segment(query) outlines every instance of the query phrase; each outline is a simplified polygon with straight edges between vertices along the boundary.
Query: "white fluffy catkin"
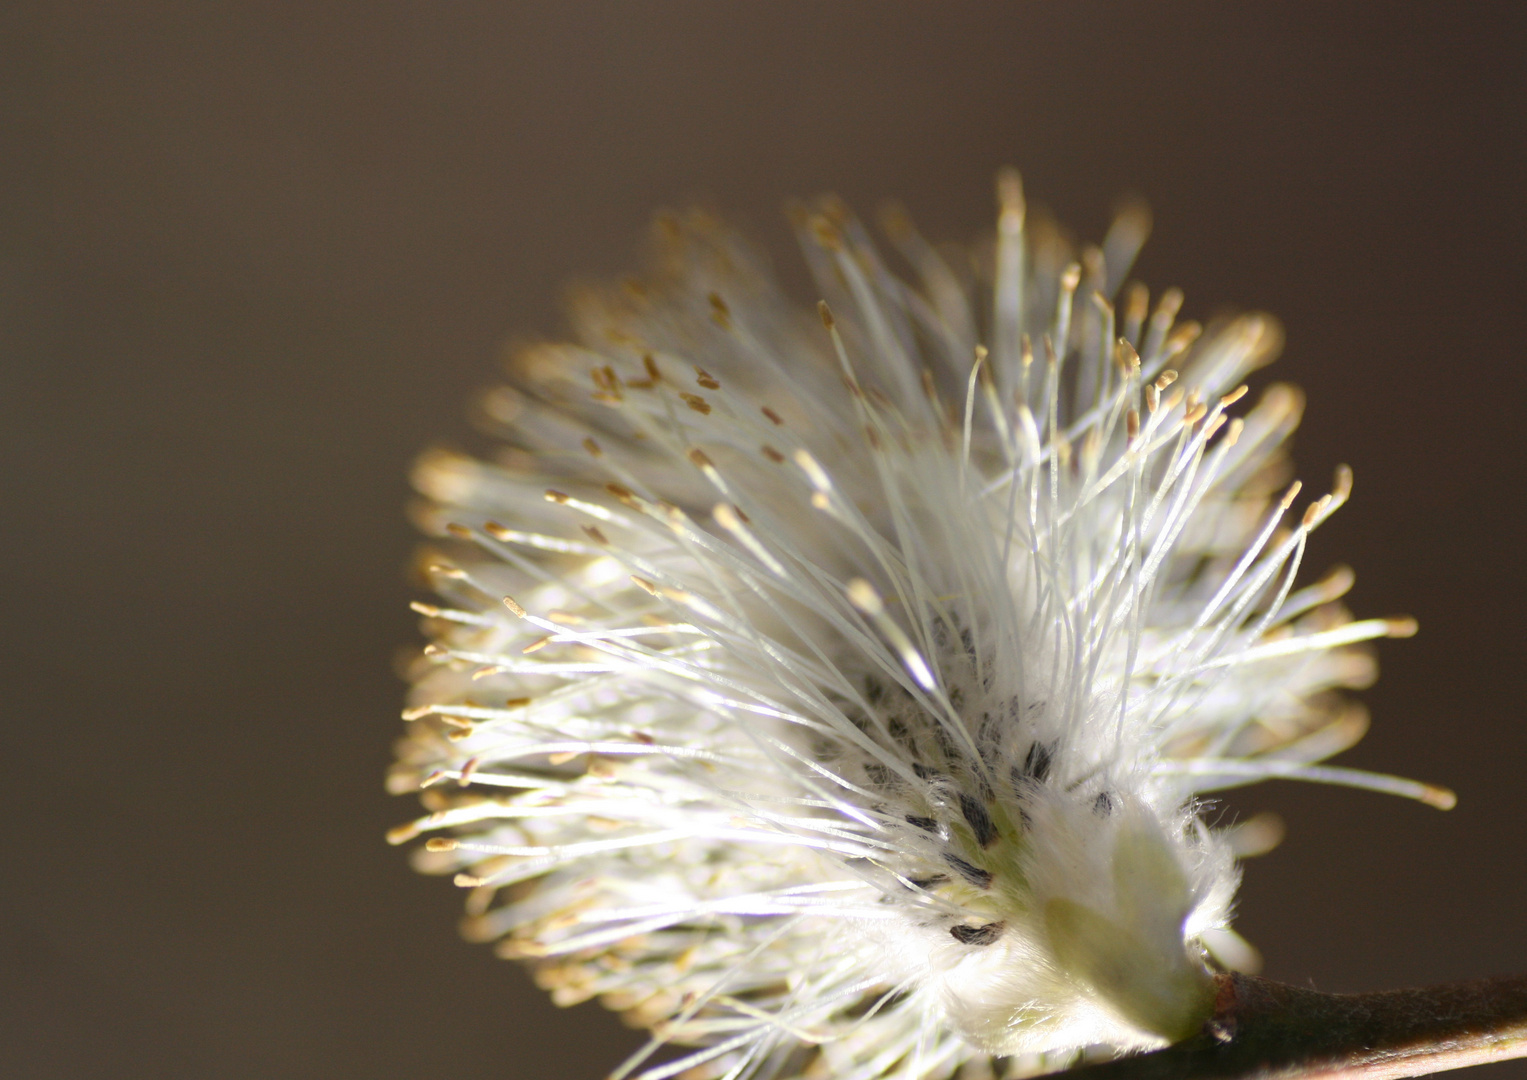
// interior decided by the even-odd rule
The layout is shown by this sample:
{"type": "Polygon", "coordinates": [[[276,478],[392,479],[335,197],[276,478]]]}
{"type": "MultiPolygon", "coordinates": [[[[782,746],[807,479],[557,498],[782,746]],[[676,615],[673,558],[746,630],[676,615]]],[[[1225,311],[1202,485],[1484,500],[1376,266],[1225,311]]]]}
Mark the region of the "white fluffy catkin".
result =
{"type": "Polygon", "coordinates": [[[909,275],[895,273],[860,224],[832,200],[793,214],[823,303],[813,312],[786,300],[750,248],[704,214],[662,219],[654,272],[576,301],[577,343],[526,348],[483,411],[502,444],[490,461],[432,452],[417,467],[423,528],[440,539],[425,564],[443,605],[415,604],[433,641],[420,660],[391,789],[422,792],[428,815],[393,832],[394,843],[434,830],[416,864],[470,889],[465,933],[527,962],[560,1005],[598,997],[653,1035],[616,1077],[816,1077],[861,1080],[1023,1075],[1091,1047],[1144,1048],[1191,1034],[1209,1014],[1212,966],[1245,964],[1256,954],[1227,927],[1237,880],[1235,836],[1202,821],[1200,794],[1277,775],[1355,784],[1448,804],[1442,789],[1315,764],[1359,739],[1367,720],[1339,691],[1374,677],[1362,640],[1413,632],[1410,620],[1351,620],[1338,604],[1350,572],[1293,587],[1308,534],[1348,498],[1350,475],[1302,506],[1281,446],[1300,416],[1300,394],[1276,384],[1240,416],[1241,378],[1277,351],[1279,327],[1261,314],[1205,327],[1177,320],[1182,294],[1123,284],[1149,223],[1143,207],[1126,209],[1101,245],[1074,255],[1052,226],[1028,220],[1016,173],[1002,174],[996,240],[971,251],[938,252],[895,212],[884,229],[909,275]]]}

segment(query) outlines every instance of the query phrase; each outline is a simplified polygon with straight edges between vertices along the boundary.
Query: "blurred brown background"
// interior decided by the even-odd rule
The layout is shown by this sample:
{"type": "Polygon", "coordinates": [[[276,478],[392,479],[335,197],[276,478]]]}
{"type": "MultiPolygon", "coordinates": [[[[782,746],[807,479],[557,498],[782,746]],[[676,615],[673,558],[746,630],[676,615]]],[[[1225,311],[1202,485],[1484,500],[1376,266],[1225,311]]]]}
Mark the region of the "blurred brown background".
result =
{"type": "Polygon", "coordinates": [[[454,937],[460,898],[446,882],[415,876],[381,833],[413,810],[380,790],[402,690],[390,671],[393,650],[416,640],[403,568],[414,540],[402,516],[409,459],[431,440],[468,439],[465,406],[507,335],[557,331],[560,292],[569,277],[632,268],[652,209],[705,197],[789,261],[784,199],[833,189],[864,210],[898,196],[933,237],[962,240],[991,225],[993,169],[1018,164],[1033,198],[1094,239],[1121,191],[1145,193],[1157,212],[1142,279],[1186,288],[1190,317],[1227,305],[1266,307],[1284,319],[1289,344],[1275,374],[1307,387],[1311,406],[1296,445],[1304,478],[1319,487],[1341,459],[1356,467],[1355,501],[1322,530],[1306,565],[1354,564],[1360,614],[1416,614],[1421,636],[1383,645],[1373,734],[1344,761],[1454,785],[1462,801],[1451,815],[1375,795],[1277,784],[1237,801],[1286,814],[1290,840],[1247,872],[1240,927],[1266,951],[1272,976],[1345,991],[1527,970],[1527,725],[1520,686],[1527,664],[1524,202],[1525,11],[1521,4],[416,3],[9,5],[0,16],[0,398],[4,533],[3,863],[0,897],[0,1074],[17,1077],[588,1079],[604,1075],[634,1039],[595,1006],[558,1013],[516,968],[454,937]]]}

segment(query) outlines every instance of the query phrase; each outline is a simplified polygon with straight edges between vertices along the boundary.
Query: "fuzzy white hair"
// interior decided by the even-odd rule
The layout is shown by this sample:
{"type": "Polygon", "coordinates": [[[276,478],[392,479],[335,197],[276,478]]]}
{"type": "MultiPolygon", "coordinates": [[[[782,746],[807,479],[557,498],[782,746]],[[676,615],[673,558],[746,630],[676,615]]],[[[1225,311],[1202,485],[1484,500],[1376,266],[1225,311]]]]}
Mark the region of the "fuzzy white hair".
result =
{"type": "Polygon", "coordinates": [[[433,641],[419,665],[392,790],[423,792],[428,815],[393,832],[395,843],[435,829],[417,864],[470,888],[466,933],[528,962],[561,1005],[597,996],[654,1035],[617,1076],[916,1078],[1019,1074],[1090,1046],[1145,1048],[1191,1033],[1211,1010],[1210,964],[1242,964],[1255,954],[1228,927],[1237,879],[1234,836],[1201,820],[1201,793],[1277,775],[1350,783],[1446,803],[1441,789],[1314,764],[1362,737],[1365,714],[1338,693],[1374,677],[1362,640],[1412,632],[1409,620],[1351,620],[1338,604],[1351,573],[1292,588],[1309,533],[1348,498],[1350,475],[1296,514],[1282,444],[1301,414],[1300,394],[1275,384],[1244,417],[1230,419],[1243,376],[1275,353],[1281,334],[1271,318],[1253,314],[1207,328],[1176,321],[1182,294],[1121,287],[1149,224],[1141,207],[1126,209],[1101,245],[1074,256],[1053,226],[1027,220],[1016,174],[1003,174],[996,242],[945,257],[893,212],[886,227],[916,282],[892,274],[860,224],[831,200],[794,215],[824,304],[809,313],[784,298],[751,249],[704,214],[661,221],[659,268],[647,279],[583,294],[575,308],[578,343],[527,348],[482,411],[504,444],[491,462],[435,451],[417,469],[422,527],[440,538],[426,570],[448,607],[417,603],[433,641]],[[667,1043],[697,1048],[665,1064],[653,1052],[667,1043]]]}

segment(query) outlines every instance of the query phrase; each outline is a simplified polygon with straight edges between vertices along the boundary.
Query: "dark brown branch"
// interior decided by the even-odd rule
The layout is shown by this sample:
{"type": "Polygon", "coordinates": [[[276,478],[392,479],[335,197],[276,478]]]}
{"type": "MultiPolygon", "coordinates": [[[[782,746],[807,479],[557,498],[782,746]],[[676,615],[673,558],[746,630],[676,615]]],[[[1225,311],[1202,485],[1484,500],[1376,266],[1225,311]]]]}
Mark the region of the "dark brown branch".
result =
{"type": "Polygon", "coordinates": [[[1219,975],[1216,1014],[1202,1033],[1160,1051],[1077,1068],[1066,1073],[1066,1080],[1257,1080],[1349,1078],[1356,1080],[1394,1080],[1527,1055],[1527,977],[1500,978],[1420,989],[1353,995],[1328,994],[1241,975],[1219,975]]]}

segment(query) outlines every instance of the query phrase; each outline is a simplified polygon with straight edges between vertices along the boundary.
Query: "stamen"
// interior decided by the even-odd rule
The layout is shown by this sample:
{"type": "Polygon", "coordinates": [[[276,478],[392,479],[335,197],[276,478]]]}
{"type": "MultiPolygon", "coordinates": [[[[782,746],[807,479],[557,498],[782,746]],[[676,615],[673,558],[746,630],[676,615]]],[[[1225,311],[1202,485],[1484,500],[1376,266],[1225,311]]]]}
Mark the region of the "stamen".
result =
{"type": "Polygon", "coordinates": [[[937,687],[937,682],[925,659],[916,649],[898,625],[887,614],[879,594],[870,583],[860,577],[849,582],[847,593],[850,600],[859,611],[870,619],[877,629],[889,642],[908,672],[923,690],[934,691],[937,687]]]}

